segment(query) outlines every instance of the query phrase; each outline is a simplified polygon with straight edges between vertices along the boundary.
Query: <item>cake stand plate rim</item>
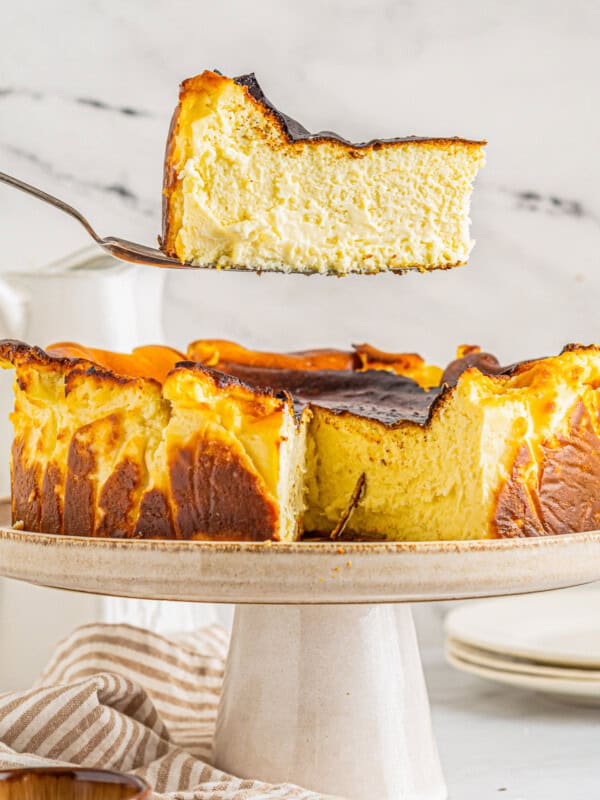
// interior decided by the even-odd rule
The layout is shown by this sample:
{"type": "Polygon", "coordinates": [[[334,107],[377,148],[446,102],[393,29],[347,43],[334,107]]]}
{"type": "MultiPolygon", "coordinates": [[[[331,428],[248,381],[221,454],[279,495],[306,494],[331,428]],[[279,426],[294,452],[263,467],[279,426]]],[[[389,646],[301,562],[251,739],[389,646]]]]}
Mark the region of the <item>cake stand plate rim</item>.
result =
{"type": "Polygon", "coordinates": [[[404,541],[334,539],[329,541],[308,539],[294,542],[262,541],[239,541],[192,539],[166,539],[99,537],[41,533],[0,525],[0,541],[11,539],[35,542],[46,545],[53,544],[60,546],[77,545],[85,547],[116,549],[141,548],[154,551],[163,550],[184,552],[198,550],[231,554],[238,553],[261,553],[278,556],[287,555],[294,553],[328,555],[336,553],[342,548],[349,553],[363,553],[367,555],[398,553],[431,554],[502,550],[547,548],[556,546],[563,549],[566,542],[580,543],[585,541],[600,543],[600,529],[556,535],[481,539],[404,541]]]}
{"type": "Polygon", "coordinates": [[[296,604],[384,603],[447,600],[516,594],[567,587],[600,579],[600,531],[527,539],[397,543],[333,542],[273,544],[238,542],[172,541],[151,540],[131,541],[33,533],[0,527],[0,575],[44,586],[106,595],[200,602],[296,604]]]}

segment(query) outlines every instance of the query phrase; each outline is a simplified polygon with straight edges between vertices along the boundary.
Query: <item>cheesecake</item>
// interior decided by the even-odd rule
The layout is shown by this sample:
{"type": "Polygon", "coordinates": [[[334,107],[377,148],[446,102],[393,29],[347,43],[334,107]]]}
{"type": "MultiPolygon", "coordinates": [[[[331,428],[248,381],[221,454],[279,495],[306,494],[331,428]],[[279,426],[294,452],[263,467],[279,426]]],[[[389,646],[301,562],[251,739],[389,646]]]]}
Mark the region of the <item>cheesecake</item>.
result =
{"type": "Polygon", "coordinates": [[[469,209],[474,179],[484,160],[484,142],[457,138],[406,137],[354,144],[329,131],[313,134],[269,103],[253,74],[230,79],[217,72],[207,71],[183,82],[168,139],[164,170],[162,250],[185,264],[230,269],[332,274],[397,272],[415,268],[423,271],[465,265],[473,244],[470,235],[469,209]]]}
{"type": "Polygon", "coordinates": [[[16,370],[12,480],[13,520],[28,530],[59,534],[137,538],[294,541],[304,536],[403,541],[503,538],[563,534],[600,528],[600,347],[569,344],[559,355],[504,366],[475,347],[462,347],[442,372],[420,365],[428,380],[415,380],[413,353],[405,356],[413,376],[402,373],[403,356],[362,345],[349,350],[318,350],[284,354],[255,352],[231,342],[203,340],[191,344],[186,353],[163,347],[139,348],[131,354],[113,354],[65,342],[42,350],[9,339],[0,343],[0,363],[16,370]]]}

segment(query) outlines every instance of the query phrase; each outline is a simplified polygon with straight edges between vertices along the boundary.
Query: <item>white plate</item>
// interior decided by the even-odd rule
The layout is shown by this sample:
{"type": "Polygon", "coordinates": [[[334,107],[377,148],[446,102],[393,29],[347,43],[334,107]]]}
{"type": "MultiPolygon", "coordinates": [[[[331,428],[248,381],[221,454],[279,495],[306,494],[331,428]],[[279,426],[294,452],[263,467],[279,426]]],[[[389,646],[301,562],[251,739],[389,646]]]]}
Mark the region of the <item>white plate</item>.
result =
{"type": "Polygon", "coordinates": [[[447,639],[446,644],[446,652],[455,657],[479,666],[496,670],[543,677],[596,682],[600,683],[600,670],[589,668],[580,668],[553,666],[521,658],[517,658],[470,646],[455,639],[447,639]]]}
{"type": "Polygon", "coordinates": [[[458,657],[447,651],[446,656],[449,663],[458,669],[485,679],[523,689],[556,695],[572,700],[576,699],[591,705],[600,705],[600,681],[596,682],[545,677],[511,672],[487,668],[458,657]]]}
{"type": "Polygon", "coordinates": [[[566,592],[557,592],[541,595],[479,602],[463,606],[451,612],[446,619],[446,631],[449,637],[474,647],[554,665],[600,668],[600,586],[566,592]]]}
{"type": "Polygon", "coordinates": [[[234,603],[377,603],[453,599],[537,591],[589,582],[600,578],[600,532],[525,539],[448,542],[394,543],[303,542],[286,544],[140,540],[134,541],[39,534],[0,528],[0,574],[41,585],[87,592],[145,598],[234,603]]]}

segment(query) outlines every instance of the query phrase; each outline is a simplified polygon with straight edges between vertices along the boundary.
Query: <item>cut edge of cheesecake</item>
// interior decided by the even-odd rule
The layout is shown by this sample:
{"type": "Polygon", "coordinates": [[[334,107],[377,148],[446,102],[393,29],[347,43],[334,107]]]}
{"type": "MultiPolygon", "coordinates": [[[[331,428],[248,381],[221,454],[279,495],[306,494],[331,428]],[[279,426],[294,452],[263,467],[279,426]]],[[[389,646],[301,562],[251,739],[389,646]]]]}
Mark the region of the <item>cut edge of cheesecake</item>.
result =
{"type": "Polygon", "coordinates": [[[476,173],[485,161],[483,148],[487,142],[451,137],[409,137],[353,143],[329,131],[313,134],[278,110],[266,99],[253,74],[231,79],[216,72],[208,71],[183,82],[167,141],[163,190],[163,232],[160,244],[166,254],[191,265],[254,270],[337,274],[443,269],[466,264],[472,245],[469,228],[470,198],[476,173]]]}

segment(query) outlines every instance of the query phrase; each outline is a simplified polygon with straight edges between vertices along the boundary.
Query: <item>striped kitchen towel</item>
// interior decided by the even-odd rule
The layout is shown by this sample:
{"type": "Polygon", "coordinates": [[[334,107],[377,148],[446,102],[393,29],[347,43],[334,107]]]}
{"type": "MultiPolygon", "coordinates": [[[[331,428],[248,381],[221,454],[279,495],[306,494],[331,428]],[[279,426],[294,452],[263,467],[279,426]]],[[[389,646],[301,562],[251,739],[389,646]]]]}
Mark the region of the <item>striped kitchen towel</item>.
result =
{"type": "Polygon", "coordinates": [[[31,690],[0,694],[0,769],[22,766],[64,764],[98,767],[133,773],[146,779],[155,792],[154,797],[169,800],[315,800],[324,796],[289,784],[269,785],[259,781],[238,779],[210,766],[210,751],[229,638],[223,629],[214,626],[174,640],[129,625],[90,624],[79,628],[61,642],[37,684],[31,690]]]}

